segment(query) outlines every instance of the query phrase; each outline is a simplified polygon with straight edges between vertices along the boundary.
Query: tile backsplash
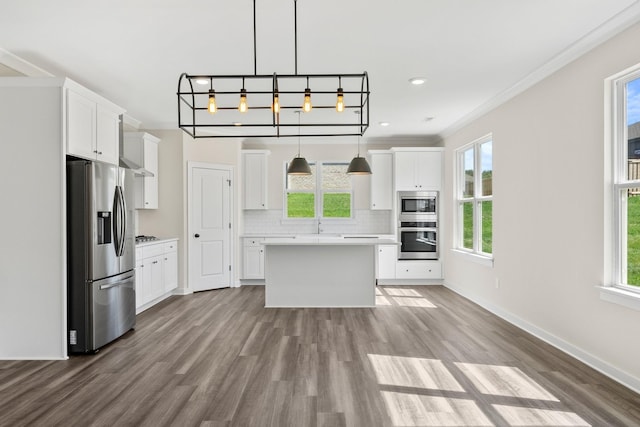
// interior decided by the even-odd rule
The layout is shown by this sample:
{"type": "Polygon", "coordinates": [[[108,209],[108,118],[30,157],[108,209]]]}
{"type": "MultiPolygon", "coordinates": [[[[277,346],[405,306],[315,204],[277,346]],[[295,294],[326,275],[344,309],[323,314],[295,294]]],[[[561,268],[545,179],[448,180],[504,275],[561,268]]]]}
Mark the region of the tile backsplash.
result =
{"type": "MultiPolygon", "coordinates": [[[[318,232],[318,224],[316,220],[301,220],[283,219],[283,210],[272,209],[274,210],[244,210],[244,234],[310,234],[318,232]]],[[[391,211],[377,211],[365,209],[355,211],[355,218],[347,222],[334,222],[330,220],[321,221],[320,228],[322,233],[357,234],[391,234],[391,211]]]]}

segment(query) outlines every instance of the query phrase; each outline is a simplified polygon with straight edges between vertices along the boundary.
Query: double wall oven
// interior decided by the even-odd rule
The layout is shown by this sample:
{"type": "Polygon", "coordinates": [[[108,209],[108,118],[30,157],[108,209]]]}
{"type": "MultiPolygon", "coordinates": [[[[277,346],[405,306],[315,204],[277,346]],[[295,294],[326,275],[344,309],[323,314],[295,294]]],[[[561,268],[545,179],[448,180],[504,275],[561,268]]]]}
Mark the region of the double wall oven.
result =
{"type": "Polygon", "coordinates": [[[398,192],[398,240],[400,244],[399,248],[398,259],[402,260],[421,259],[439,259],[438,230],[438,192],[398,192]]]}

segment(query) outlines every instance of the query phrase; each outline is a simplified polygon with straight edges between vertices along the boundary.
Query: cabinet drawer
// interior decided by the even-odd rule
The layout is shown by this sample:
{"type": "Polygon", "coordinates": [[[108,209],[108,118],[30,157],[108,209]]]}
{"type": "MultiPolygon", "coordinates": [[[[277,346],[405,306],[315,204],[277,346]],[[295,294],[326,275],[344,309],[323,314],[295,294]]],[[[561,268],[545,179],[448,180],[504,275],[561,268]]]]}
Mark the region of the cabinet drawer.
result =
{"type": "Polygon", "coordinates": [[[166,253],[176,252],[177,250],[177,241],[170,241],[172,242],[167,242],[163,244],[163,252],[166,253]]]}
{"type": "Polygon", "coordinates": [[[438,279],[442,277],[442,267],[440,261],[398,261],[396,265],[396,278],[401,279],[438,279]]]}
{"type": "Polygon", "coordinates": [[[244,246],[247,247],[256,246],[260,246],[263,244],[264,240],[264,238],[244,238],[244,246]]]}
{"type": "Polygon", "coordinates": [[[150,245],[147,245],[143,247],[142,248],[142,257],[145,258],[157,256],[162,255],[164,251],[163,244],[154,244],[150,245]]]}

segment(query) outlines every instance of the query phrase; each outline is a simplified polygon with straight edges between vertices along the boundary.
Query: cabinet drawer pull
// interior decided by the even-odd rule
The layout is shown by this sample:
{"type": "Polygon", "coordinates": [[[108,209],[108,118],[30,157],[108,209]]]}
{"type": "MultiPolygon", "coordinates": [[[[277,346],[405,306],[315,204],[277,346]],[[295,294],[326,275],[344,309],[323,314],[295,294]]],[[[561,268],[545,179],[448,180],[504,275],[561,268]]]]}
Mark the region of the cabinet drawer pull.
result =
{"type": "Polygon", "coordinates": [[[156,261],[153,261],[153,264],[157,264],[158,263],[157,259],[156,261]]]}

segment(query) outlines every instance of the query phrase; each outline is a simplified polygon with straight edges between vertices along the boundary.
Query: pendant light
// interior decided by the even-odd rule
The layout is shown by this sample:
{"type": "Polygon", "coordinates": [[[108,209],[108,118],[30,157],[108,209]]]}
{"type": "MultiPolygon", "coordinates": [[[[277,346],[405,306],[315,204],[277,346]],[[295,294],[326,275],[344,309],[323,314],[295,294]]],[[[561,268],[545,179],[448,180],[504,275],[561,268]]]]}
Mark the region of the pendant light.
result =
{"type": "Polygon", "coordinates": [[[296,157],[290,162],[287,171],[287,175],[311,175],[311,169],[306,159],[300,156],[300,115],[301,111],[298,110],[294,112],[298,115],[298,153],[296,157]]]}
{"type": "Polygon", "coordinates": [[[213,88],[213,79],[211,79],[210,83],[211,85],[209,91],[209,98],[208,105],[207,109],[210,114],[215,114],[217,111],[217,106],[215,98],[215,91],[213,88]]]}
{"type": "Polygon", "coordinates": [[[215,90],[212,89],[208,91],[210,92],[209,93],[208,112],[212,114],[216,113],[217,109],[217,107],[215,97],[215,90]]]}
{"type": "MultiPolygon", "coordinates": [[[[370,166],[365,158],[360,156],[359,145],[360,139],[360,135],[358,135],[358,147],[357,156],[353,158],[349,165],[346,173],[350,175],[370,175],[372,172],[370,166]]],[[[359,111],[354,112],[359,115],[359,111]]]]}
{"type": "Polygon", "coordinates": [[[343,112],[344,110],[344,91],[341,84],[341,77],[339,77],[339,86],[337,90],[337,94],[336,109],[337,112],[343,112]]]}
{"type": "Polygon", "coordinates": [[[277,114],[280,113],[280,109],[279,94],[277,91],[274,91],[273,96],[273,100],[271,108],[272,111],[277,114]]]}
{"type": "Polygon", "coordinates": [[[307,86],[304,91],[303,111],[307,113],[311,111],[312,107],[311,100],[311,91],[309,87],[309,77],[307,77],[307,86]]]}
{"type": "Polygon", "coordinates": [[[244,85],[244,77],[242,81],[243,82],[243,86],[241,90],[240,98],[240,102],[238,108],[238,109],[241,113],[245,113],[248,109],[247,100],[247,92],[244,85]]]}

